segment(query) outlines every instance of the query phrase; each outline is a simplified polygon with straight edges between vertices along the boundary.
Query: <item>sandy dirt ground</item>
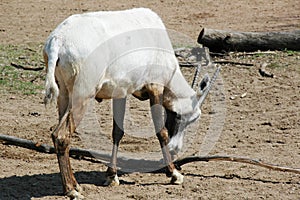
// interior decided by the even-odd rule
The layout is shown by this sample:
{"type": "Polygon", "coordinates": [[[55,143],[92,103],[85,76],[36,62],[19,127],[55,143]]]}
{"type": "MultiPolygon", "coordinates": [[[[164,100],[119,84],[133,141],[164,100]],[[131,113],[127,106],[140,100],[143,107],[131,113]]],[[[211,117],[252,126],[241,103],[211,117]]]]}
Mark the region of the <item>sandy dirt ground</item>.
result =
{"type": "MultiPolygon", "coordinates": [[[[275,52],[271,54],[246,55],[242,54],[230,54],[224,58],[236,61],[254,63],[253,68],[228,64],[223,66],[215,96],[211,96],[204,105],[201,120],[196,126],[190,128],[193,140],[187,142],[191,147],[183,154],[198,153],[202,143],[213,129],[220,133],[217,140],[211,147],[208,155],[231,155],[249,157],[284,166],[300,168],[300,52],[275,52]],[[265,62],[273,66],[268,69],[276,76],[273,78],[261,77],[258,72],[259,64],[265,62]],[[222,105],[223,118],[218,118],[213,102],[221,96],[224,101],[222,105]],[[225,119],[224,124],[216,123],[215,119],[225,119]]],[[[300,29],[300,4],[293,0],[247,1],[195,0],[187,1],[177,0],[145,1],[122,0],[117,2],[107,1],[67,1],[42,1],[1,0],[0,5],[0,45],[34,45],[39,48],[49,34],[63,19],[72,14],[100,10],[117,10],[138,7],[149,7],[160,15],[170,32],[176,32],[174,40],[182,38],[189,44],[194,43],[202,27],[240,31],[284,31],[300,29]]],[[[243,199],[300,199],[300,174],[273,171],[245,164],[226,162],[191,163],[183,166],[182,172],[185,177],[183,185],[175,186],[169,184],[169,179],[164,174],[142,172],[137,165],[135,171],[120,174],[121,185],[114,187],[104,187],[106,164],[73,159],[71,161],[76,178],[83,188],[86,199],[243,199]]],[[[38,199],[42,200],[67,199],[63,196],[56,156],[44,154],[18,147],[0,144],[0,199],[38,199]]],[[[51,145],[50,130],[57,122],[56,109],[54,105],[45,110],[42,92],[36,95],[17,95],[8,91],[1,90],[0,107],[0,133],[11,135],[51,145]]],[[[147,157],[154,154],[155,159],[160,157],[159,143],[154,135],[147,102],[143,102],[130,98],[127,108],[128,109],[126,134],[120,148],[124,155],[147,157]]],[[[95,104],[94,109],[72,139],[72,146],[105,150],[109,150],[111,143],[111,101],[105,101],[100,104],[95,104]]],[[[189,82],[194,71],[184,67],[183,72],[189,82]]],[[[1,56],[9,57],[9,53],[2,52],[1,56]]],[[[41,80],[36,84],[44,84],[41,80]]]]}

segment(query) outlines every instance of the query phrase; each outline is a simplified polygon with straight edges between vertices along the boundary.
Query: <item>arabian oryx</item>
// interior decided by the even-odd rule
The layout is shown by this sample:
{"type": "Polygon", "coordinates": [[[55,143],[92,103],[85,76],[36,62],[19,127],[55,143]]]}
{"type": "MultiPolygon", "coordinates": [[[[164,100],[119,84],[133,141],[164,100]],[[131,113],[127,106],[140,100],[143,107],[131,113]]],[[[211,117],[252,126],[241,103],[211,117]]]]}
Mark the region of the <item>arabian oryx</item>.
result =
{"type": "Polygon", "coordinates": [[[196,92],[192,89],[184,78],[181,72],[165,27],[158,15],[148,9],[141,8],[124,11],[97,12],[74,15],[65,20],[51,33],[46,42],[43,53],[47,69],[45,88],[46,92],[44,101],[46,105],[56,99],[58,104],[59,122],[52,136],[59,164],[64,193],[71,198],[76,199],[82,198],[80,187],[73,174],[69,159],[70,139],[72,134],[78,126],[85,112],[89,99],[95,99],[100,102],[104,99],[113,99],[113,144],[111,161],[107,170],[107,176],[106,185],[118,185],[117,166],[117,154],[119,143],[124,133],[123,125],[126,97],[131,94],[141,100],[150,100],[151,111],[156,134],[159,140],[167,170],[166,174],[171,177],[172,184],[179,184],[183,183],[183,177],[176,169],[173,163],[172,155],[181,149],[183,141],[183,131],[187,125],[197,120],[201,113],[200,108],[210,81],[207,74],[200,84],[200,89],[196,92]]]}

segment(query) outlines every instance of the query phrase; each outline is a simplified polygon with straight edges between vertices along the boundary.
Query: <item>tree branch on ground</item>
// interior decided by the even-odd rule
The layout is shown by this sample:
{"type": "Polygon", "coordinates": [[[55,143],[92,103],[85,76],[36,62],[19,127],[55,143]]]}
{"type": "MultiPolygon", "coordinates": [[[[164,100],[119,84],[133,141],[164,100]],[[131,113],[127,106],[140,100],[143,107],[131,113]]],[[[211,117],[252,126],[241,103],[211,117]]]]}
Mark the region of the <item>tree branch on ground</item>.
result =
{"type": "MultiPolygon", "coordinates": [[[[220,156],[216,155],[214,156],[191,156],[176,160],[176,161],[173,163],[179,167],[187,163],[203,161],[207,162],[212,161],[225,161],[249,164],[273,170],[285,172],[289,172],[293,173],[300,174],[300,169],[296,168],[285,167],[267,163],[257,160],[243,157],[227,156],[220,156]]],[[[54,147],[49,145],[38,142],[30,141],[32,140],[22,139],[17,137],[0,134],[0,140],[4,141],[4,144],[17,146],[33,150],[43,153],[54,154],[55,150],[54,147]]],[[[103,163],[109,163],[110,155],[105,154],[92,150],[83,149],[79,148],[70,148],[70,156],[76,159],[84,159],[85,157],[98,159],[103,163]]],[[[120,158],[120,162],[129,162],[129,160],[120,158]]],[[[161,169],[155,171],[161,171],[161,169]]],[[[89,160],[88,158],[84,160],[89,160]]]]}
{"type": "Polygon", "coordinates": [[[12,62],[11,65],[12,66],[18,69],[26,70],[35,71],[40,71],[44,69],[44,67],[35,67],[37,68],[30,66],[25,66],[18,64],[12,62]]]}

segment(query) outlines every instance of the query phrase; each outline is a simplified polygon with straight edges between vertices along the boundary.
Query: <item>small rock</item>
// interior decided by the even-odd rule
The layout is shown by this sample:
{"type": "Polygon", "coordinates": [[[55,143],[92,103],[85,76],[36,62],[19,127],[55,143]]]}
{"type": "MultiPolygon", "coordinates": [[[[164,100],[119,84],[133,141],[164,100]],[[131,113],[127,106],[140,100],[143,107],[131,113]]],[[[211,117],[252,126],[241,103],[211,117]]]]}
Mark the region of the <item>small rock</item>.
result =
{"type": "Polygon", "coordinates": [[[260,125],[272,126],[272,123],[270,122],[264,122],[260,125]]]}
{"type": "Polygon", "coordinates": [[[28,116],[35,116],[36,117],[42,115],[40,113],[36,112],[30,112],[29,111],[28,116]]]}
{"type": "Polygon", "coordinates": [[[27,58],[25,57],[27,56],[19,56],[18,59],[22,59],[22,60],[27,58]]]}
{"type": "Polygon", "coordinates": [[[275,76],[271,73],[267,71],[266,70],[266,66],[269,64],[265,63],[262,63],[260,68],[259,71],[259,72],[262,77],[266,77],[275,78],[275,76]]]}
{"type": "Polygon", "coordinates": [[[216,111],[209,111],[208,115],[209,114],[216,114],[216,111]]]}
{"type": "Polygon", "coordinates": [[[196,62],[197,60],[196,56],[192,55],[193,56],[190,56],[186,59],[190,62],[196,62]]]}
{"type": "Polygon", "coordinates": [[[239,97],[242,98],[246,97],[247,93],[246,91],[245,93],[244,93],[239,97]]]}
{"type": "Polygon", "coordinates": [[[229,98],[232,100],[236,99],[236,95],[234,95],[229,98]]]}

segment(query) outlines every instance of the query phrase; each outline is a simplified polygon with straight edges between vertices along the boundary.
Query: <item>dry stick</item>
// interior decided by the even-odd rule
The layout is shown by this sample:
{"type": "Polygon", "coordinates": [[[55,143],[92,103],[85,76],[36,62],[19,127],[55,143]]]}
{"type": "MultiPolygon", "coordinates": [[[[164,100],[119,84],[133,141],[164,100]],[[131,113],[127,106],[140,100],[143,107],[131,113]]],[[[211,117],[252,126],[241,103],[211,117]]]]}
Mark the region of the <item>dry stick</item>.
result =
{"type": "Polygon", "coordinates": [[[217,61],[214,61],[214,63],[221,64],[228,64],[239,65],[250,66],[254,66],[254,64],[248,63],[237,62],[228,60],[221,60],[217,61]]]}
{"type": "MultiPolygon", "coordinates": [[[[201,161],[228,161],[242,163],[250,164],[270,169],[278,171],[289,172],[293,173],[300,174],[300,168],[292,168],[279,166],[272,164],[265,163],[261,161],[256,160],[247,158],[230,156],[190,156],[192,157],[187,157],[177,160],[173,163],[177,165],[177,166],[181,166],[188,163],[192,162],[201,161]]],[[[46,144],[37,143],[30,140],[18,138],[17,137],[0,134],[0,140],[5,141],[7,144],[21,147],[33,150],[44,153],[53,154],[55,153],[55,148],[46,144]]],[[[70,148],[70,156],[76,156],[75,159],[80,159],[83,157],[95,158],[100,160],[106,163],[110,159],[110,155],[100,153],[96,151],[78,148],[70,148]]]]}
{"type": "Polygon", "coordinates": [[[198,63],[196,62],[190,63],[192,62],[179,62],[179,66],[182,67],[197,67],[198,63]]]}
{"type": "MultiPolygon", "coordinates": [[[[251,67],[249,66],[254,66],[254,64],[250,63],[237,62],[228,60],[216,60],[218,61],[214,61],[213,63],[218,64],[226,64],[241,65],[247,66],[251,67]]],[[[182,67],[196,67],[197,65],[197,63],[183,62],[179,62],[179,66],[182,67]]]]}
{"type": "Polygon", "coordinates": [[[207,161],[205,162],[212,161],[229,161],[233,162],[244,163],[258,166],[274,170],[279,171],[297,173],[295,174],[300,174],[300,169],[298,168],[293,168],[280,166],[272,164],[269,164],[258,160],[247,158],[231,156],[220,156],[217,155],[213,156],[206,156],[200,157],[202,156],[196,156],[186,157],[175,161],[175,165],[176,164],[180,166],[191,162],[202,161],[207,161]]]}
{"type": "Polygon", "coordinates": [[[44,69],[43,67],[39,67],[35,68],[30,66],[23,66],[19,64],[13,63],[12,61],[11,66],[12,66],[19,69],[27,70],[36,71],[40,71],[44,69]]]}
{"type": "MultiPolygon", "coordinates": [[[[54,154],[56,149],[52,146],[38,142],[36,142],[29,140],[7,135],[0,134],[0,140],[4,141],[8,145],[12,145],[21,147],[37,151],[43,153],[54,154]]],[[[78,148],[70,148],[70,155],[73,156],[78,156],[74,158],[86,157],[95,158],[101,160],[105,162],[109,160],[110,156],[106,155],[107,154],[102,154],[96,151],[78,148]]]]}
{"type": "Polygon", "coordinates": [[[274,51],[256,51],[254,52],[230,52],[228,53],[236,56],[248,56],[246,55],[252,56],[264,54],[275,55],[278,53],[274,51]]]}
{"type": "Polygon", "coordinates": [[[216,57],[224,57],[229,55],[238,56],[254,56],[266,54],[269,55],[275,55],[278,53],[275,51],[263,51],[247,52],[239,52],[233,51],[231,52],[222,52],[224,53],[218,52],[209,52],[210,55],[216,57]]]}
{"type": "Polygon", "coordinates": [[[42,144],[38,142],[34,142],[30,140],[19,138],[17,137],[0,134],[0,140],[7,142],[6,144],[17,146],[29,149],[34,150],[39,152],[52,154],[56,152],[55,151],[54,147],[50,146],[46,144],[42,144]]]}

